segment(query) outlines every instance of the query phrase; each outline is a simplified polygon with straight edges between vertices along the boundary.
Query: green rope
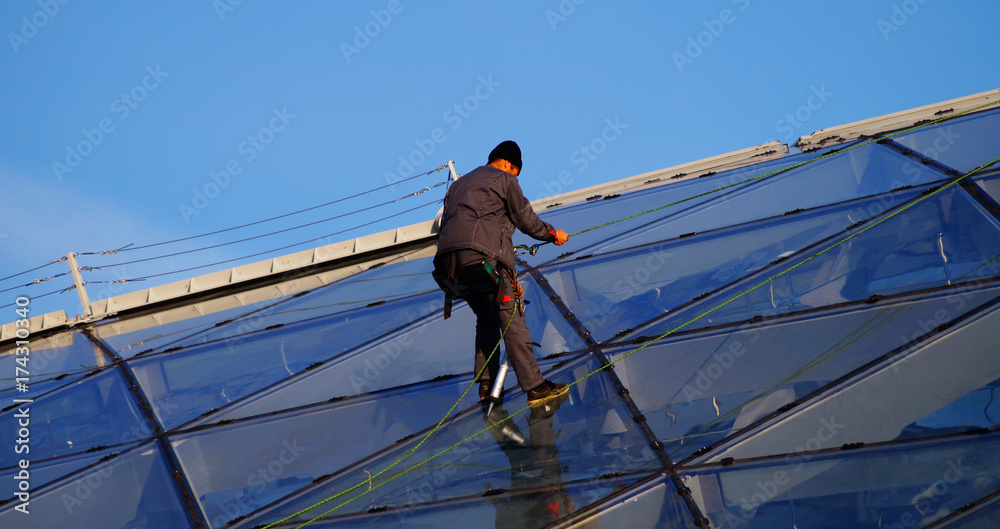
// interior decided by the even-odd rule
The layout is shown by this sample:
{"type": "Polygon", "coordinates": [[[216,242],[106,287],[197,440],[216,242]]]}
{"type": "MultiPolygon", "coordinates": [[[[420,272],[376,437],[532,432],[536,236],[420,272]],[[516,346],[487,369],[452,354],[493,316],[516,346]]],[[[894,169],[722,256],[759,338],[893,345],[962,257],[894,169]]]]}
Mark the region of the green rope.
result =
{"type": "MultiPolygon", "coordinates": [[[[874,137],[866,141],[841,149],[832,151],[818,157],[803,161],[785,168],[778,169],[761,175],[685,198],[647,210],[578,231],[568,235],[572,237],[609,226],[670,207],[749,183],[785,172],[855,149],[886,139],[914,131],[918,129],[960,117],[1000,103],[1000,99],[953,115],[944,117],[879,137],[874,137]]],[[[532,246],[518,245],[513,247],[534,255],[540,247],[551,242],[545,241],[532,246]]]]}
{"type": "MultiPolygon", "coordinates": [[[[568,387],[574,386],[671,335],[675,334],[686,327],[765,285],[791,272],[797,268],[828,252],[850,240],[955,185],[967,178],[1000,161],[999,157],[982,165],[925,195],[919,197],[888,215],[866,226],[786,269],[715,306],[649,341],[632,351],[569,383],[568,387]]],[[[377,489],[425,465],[431,461],[501,424],[529,410],[529,405],[519,410],[421,461],[321,514],[296,528],[301,528],[322,517],[327,515],[377,489]]],[[[373,476],[357,485],[263,528],[268,529],[357,489],[366,484],[373,483],[374,479],[381,475],[401,462],[418,448],[438,429],[445,419],[442,419],[435,427],[420,443],[391,465],[373,476]]]]}
{"type": "MultiPolygon", "coordinates": [[[[934,294],[930,293],[901,304],[888,307],[880,311],[815,358],[759,394],[736,406],[733,409],[700,427],[691,434],[684,437],[699,437],[704,434],[711,433],[715,427],[734,417],[747,406],[765,397],[778,388],[828,361],[876,330],[898,316],[911,305],[934,294]]],[[[979,270],[990,265],[1000,259],[999,254],[959,277],[959,281],[972,275],[979,270]]],[[[681,451],[684,447],[679,447],[668,455],[673,456],[681,451]]]]}
{"type": "MultiPolygon", "coordinates": [[[[863,228],[806,259],[687,321],[679,326],[664,333],[634,350],[568,384],[571,387],[671,335],[740,298],[792,271],[802,265],[901,213],[946,189],[996,163],[1000,158],[996,158],[959,177],[928,194],[920,197],[896,211],[863,228]]],[[[371,485],[374,480],[406,459],[422,446],[441,426],[476,383],[486,366],[485,364],[459,398],[429,433],[424,436],[418,444],[386,468],[356,485],[286,517],[266,525],[261,529],[267,529],[283,523],[355,490],[367,484],[371,485]]],[[[814,158],[797,164],[726,186],[576,232],[571,237],[664,209],[671,206],[787,171],[876,142],[883,138],[873,138],[867,141],[814,158]]],[[[520,414],[531,408],[526,406],[505,418],[414,465],[394,475],[382,482],[298,526],[297,529],[305,526],[320,518],[402,476],[520,414]]],[[[883,136],[888,138],[953,119],[999,103],[995,101],[953,115],[944,117],[883,136]]],[[[496,352],[517,311],[516,306],[497,344],[487,358],[486,365],[496,352]]],[[[538,247],[549,242],[543,242],[532,247],[537,251],[538,247]]],[[[533,250],[525,246],[519,245],[514,248],[533,250]]]]}
{"type": "MultiPolygon", "coordinates": [[[[454,410],[464,399],[468,393],[476,384],[479,378],[488,366],[489,362],[496,353],[516,315],[519,309],[520,300],[515,299],[515,303],[511,316],[501,334],[500,338],[487,358],[483,366],[475,375],[472,382],[465,390],[431,431],[422,438],[419,443],[389,466],[356,485],[337,494],[279,520],[266,525],[261,529],[267,529],[292,519],[329,502],[343,495],[351,492],[367,484],[372,484],[374,480],[400,463],[420,448],[441,426],[451,415],[454,410]]],[[[296,527],[301,528],[324,516],[355,499],[375,489],[371,487],[368,491],[311,519],[296,527]]]]}

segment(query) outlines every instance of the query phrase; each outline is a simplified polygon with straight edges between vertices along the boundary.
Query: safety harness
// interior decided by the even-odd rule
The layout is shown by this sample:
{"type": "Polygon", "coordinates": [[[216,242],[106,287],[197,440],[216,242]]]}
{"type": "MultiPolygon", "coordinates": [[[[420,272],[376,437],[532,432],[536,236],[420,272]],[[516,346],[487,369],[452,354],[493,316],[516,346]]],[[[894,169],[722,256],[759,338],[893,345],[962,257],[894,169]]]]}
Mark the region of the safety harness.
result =
{"type": "Polygon", "coordinates": [[[477,264],[459,268],[457,256],[457,252],[450,252],[445,256],[444,270],[435,269],[432,273],[433,278],[445,293],[444,319],[449,319],[454,299],[460,299],[474,294],[495,293],[495,302],[499,304],[509,302],[512,297],[507,292],[507,283],[510,282],[513,297],[518,300],[523,298],[523,290],[514,271],[504,267],[499,270],[484,260],[477,264]],[[503,280],[503,275],[507,276],[508,281],[503,280]]]}

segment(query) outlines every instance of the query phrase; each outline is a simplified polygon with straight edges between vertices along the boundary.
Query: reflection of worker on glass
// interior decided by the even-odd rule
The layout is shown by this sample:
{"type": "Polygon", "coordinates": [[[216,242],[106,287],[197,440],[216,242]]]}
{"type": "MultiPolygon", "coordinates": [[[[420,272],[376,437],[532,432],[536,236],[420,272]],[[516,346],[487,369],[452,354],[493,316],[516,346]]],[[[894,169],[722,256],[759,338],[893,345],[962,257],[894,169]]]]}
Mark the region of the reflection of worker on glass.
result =
{"type": "Polygon", "coordinates": [[[564,398],[546,402],[546,406],[532,407],[527,419],[529,435],[526,439],[503,408],[496,408],[483,419],[490,426],[489,430],[509,461],[511,470],[510,494],[491,496],[496,510],[496,529],[521,529],[543,527],[573,512],[574,508],[572,500],[563,485],[561,463],[555,444],[553,415],[564,398]],[[536,489],[527,493],[518,493],[518,489],[536,489]]]}

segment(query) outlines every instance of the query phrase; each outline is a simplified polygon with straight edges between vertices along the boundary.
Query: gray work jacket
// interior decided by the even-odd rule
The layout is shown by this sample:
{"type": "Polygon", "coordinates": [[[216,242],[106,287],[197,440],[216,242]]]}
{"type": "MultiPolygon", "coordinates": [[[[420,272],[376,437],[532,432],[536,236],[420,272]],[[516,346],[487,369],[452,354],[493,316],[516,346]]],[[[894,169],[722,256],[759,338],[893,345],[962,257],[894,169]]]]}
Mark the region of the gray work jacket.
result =
{"type": "Polygon", "coordinates": [[[515,176],[492,166],[486,165],[477,168],[462,177],[450,186],[445,198],[438,243],[437,254],[464,249],[474,249],[513,271],[515,265],[512,238],[515,227],[537,240],[554,242],[553,227],[539,218],[524,195],[515,176]]]}

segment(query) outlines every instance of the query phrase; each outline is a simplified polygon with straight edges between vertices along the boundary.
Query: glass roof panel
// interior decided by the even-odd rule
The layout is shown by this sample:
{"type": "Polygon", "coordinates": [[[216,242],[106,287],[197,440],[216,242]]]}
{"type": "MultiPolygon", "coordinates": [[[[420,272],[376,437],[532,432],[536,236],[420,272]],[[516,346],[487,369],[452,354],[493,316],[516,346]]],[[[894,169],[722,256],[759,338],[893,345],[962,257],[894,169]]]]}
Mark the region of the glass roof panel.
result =
{"type": "Polygon", "coordinates": [[[61,387],[66,386],[80,379],[95,369],[101,368],[91,368],[87,370],[71,374],[67,373],[54,377],[45,379],[32,377],[29,383],[29,393],[20,392],[15,386],[4,390],[0,390],[0,402],[11,402],[11,399],[28,397],[33,398],[39,397],[61,387]]]}
{"type": "MultiPolygon", "coordinates": [[[[123,451],[122,447],[117,447],[104,450],[42,460],[30,460],[29,468],[30,476],[30,484],[32,489],[37,489],[60,478],[97,462],[104,457],[112,453],[123,451]]],[[[0,470],[0,502],[15,498],[16,486],[15,476],[21,469],[16,466],[0,470]]]]}
{"type": "Polygon", "coordinates": [[[1000,297],[1000,285],[982,288],[963,288],[884,301],[879,304],[841,307],[818,313],[797,315],[765,322],[669,337],[639,350],[640,345],[630,345],[608,350],[606,354],[616,366],[616,371],[672,460],[679,461],[749,425],[782,407],[807,395],[933,329],[1000,297]]]}
{"type": "Polygon", "coordinates": [[[650,242],[675,238],[687,233],[700,232],[782,214],[799,209],[807,209],[887,192],[900,187],[921,185],[945,179],[946,175],[905,156],[887,147],[873,143],[834,154],[829,157],[769,178],[756,185],[732,191],[706,204],[692,207],[650,227],[630,232],[590,248],[582,249],[580,253],[602,253],[650,242]]]}
{"type": "MultiPolygon", "coordinates": [[[[212,341],[221,338],[228,338],[264,328],[301,322],[408,297],[440,292],[430,273],[433,268],[430,258],[388,265],[360,273],[323,288],[300,295],[276,305],[272,305],[222,325],[217,325],[205,332],[168,344],[171,348],[212,341]]],[[[425,303],[424,298],[414,298],[410,304],[425,303]]]]}
{"type": "Polygon", "coordinates": [[[6,375],[0,379],[0,391],[15,388],[15,367],[26,367],[32,382],[29,386],[29,392],[35,395],[39,393],[33,382],[65,375],[68,377],[86,372],[95,367],[107,365],[107,358],[81,331],[61,333],[40,339],[31,338],[27,347],[18,348],[14,343],[7,349],[0,352],[0,371],[6,375]],[[19,349],[24,353],[26,349],[28,354],[16,354],[19,349]],[[17,359],[21,359],[25,364],[19,364],[17,359]]]}
{"type": "Polygon", "coordinates": [[[745,321],[758,316],[769,316],[880,296],[1000,276],[1000,228],[994,218],[957,186],[950,186],[886,220],[842,235],[795,254],[787,260],[754,274],[635,331],[634,335],[658,335],[680,328],[685,330],[719,324],[745,321]]]}
{"type": "MultiPolygon", "coordinates": [[[[503,491],[487,496],[480,493],[474,497],[416,506],[380,509],[375,512],[350,515],[333,514],[311,523],[310,528],[392,528],[447,529],[488,528],[503,529],[539,529],[550,526],[555,521],[587,507],[595,502],[635,483],[641,477],[632,474],[561,484],[546,484],[503,491]]],[[[285,529],[300,526],[302,522],[276,525],[275,529],[285,529]]],[[[686,529],[691,526],[673,525],[669,529],[686,529]]],[[[246,529],[253,526],[242,524],[235,527],[246,529]]]]}
{"type": "MultiPolygon", "coordinates": [[[[307,372],[258,393],[242,402],[236,403],[226,411],[228,417],[246,417],[327,400],[331,398],[360,394],[434,379],[442,376],[466,373],[473,371],[473,354],[475,330],[475,316],[465,303],[455,303],[451,319],[443,320],[440,313],[350,352],[307,372]]],[[[525,291],[525,298],[533,302],[526,307],[526,319],[533,341],[544,346],[536,350],[536,356],[544,357],[555,353],[583,349],[586,345],[560,314],[545,305],[551,303],[529,276],[522,274],[520,280],[525,291]]],[[[443,296],[440,292],[428,308],[438,309],[443,296]]]]}
{"type": "Polygon", "coordinates": [[[173,308],[154,315],[154,320],[145,322],[138,318],[117,320],[95,326],[96,333],[113,349],[125,358],[176,347],[209,341],[218,333],[232,335],[363,307],[371,303],[437,289],[430,275],[432,265],[429,257],[376,266],[327,285],[312,289],[295,291],[303,287],[294,280],[290,283],[256,289],[249,294],[243,293],[220,299],[198,303],[198,310],[193,306],[173,308]],[[243,301],[251,298],[256,301],[243,301]]]}
{"type": "Polygon", "coordinates": [[[605,502],[594,515],[565,527],[574,529],[620,528],[639,529],[694,529],[691,512],[683,502],[672,480],[667,477],[661,477],[651,482],[639,485],[625,494],[605,502]]]}
{"type": "Polygon", "coordinates": [[[935,529],[992,529],[996,527],[1000,527],[1000,496],[995,496],[983,504],[971,509],[964,514],[935,527],[935,529]]]}
{"type": "Polygon", "coordinates": [[[147,321],[135,317],[101,323],[93,327],[93,331],[110,349],[123,358],[127,359],[141,353],[147,353],[166,348],[175,341],[214,327],[216,323],[234,317],[257,311],[275,304],[287,297],[275,289],[268,292],[273,298],[244,305],[230,306],[234,301],[227,303],[219,302],[219,305],[226,307],[204,313],[193,305],[187,305],[157,313],[147,321]]]}
{"type": "Polygon", "coordinates": [[[38,490],[31,490],[30,513],[27,517],[13,508],[13,504],[6,505],[0,512],[0,527],[36,527],[40,528],[75,527],[118,529],[148,528],[153,529],[172,529],[192,527],[163,456],[154,444],[147,444],[38,490]]]}
{"type": "MultiPolygon", "coordinates": [[[[534,266],[551,261],[564,252],[584,248],[615,235],[631,231],[674,213],[704,202],[713,200],[727,191],[717,191],[730,186],[739,187],[741,183],[820,156],[823,151],[813,153],[794,155],[722,172],[712,176],[665,184],[660,183],[655,187],[628,192],[612,199],[601,198],[540,212],[540,216],[555,227],[573,233],[619,219],[624,216],[660,208],[661,209],[596,230],[573,236],[571,246],[557,247],[551,244],[540,246],[537,255],[524,255],[519,257],[534,266]]],[[[515,230],[514,244],[530,246],[539,242],[515,230]]],[[[752,185],[767,179],[762,178],[746,185],[752,185]]]]}
{"type": "Polygon", "coordinates": [[[994,202],[1000,204],[1000,172],[985,177],[974,179],[975,183],[988,195],[992,198],[994,202]]]}
{"type": "Polygon", "coordinates": [[[882,529],[896,527],[923,527],[978,499],[1000,490],[1000,434],[994,434],[818,453],[807,453],[745,463],[738,462],[727,467],[715,466],[680,472],[686,484],[697,492],[695,499],[715,527],[775,528],[784,527],[882,529]]]}
{"type": "MultiPolygon", "coordinates": [[[[170,440],[197,498],[210,519],[231,518],[249,513],[308,485],[317,478],[341,469],[406,437],[432,427],[452,409],[455,414],[477,404],[479,397],[475,386],[458,402],[463,392],[472,385],[472,375],[466,375],[387,391],[172,436],[170,440]],[[329,435],[332,424],[335,430],[342,435],[329,435]]],[[[542,368],[554,366],[558,360],[541,361],[542,368]]],[[[507,388],[512,389],[514,377],[508,377],[507,388]]]]}
{"type": "MultiPolygon", "coordinates": [[[[422,434],[345,470],[251,519],[244,525],[251,526],[280,519],[341,493],[337,499],[328,501],[323,507],[345,514],[386,506],[403,506],[466,496],[482,496],[484,491],[497,491],[544,483],[559,483],[593,478],[616,472],[625,473],[655,468],[660,464],[648,442],[617,396],[617,392],[603,371],[585,378],[600,365],[592,357],[571,363],[547,376],[558,383],[579,380],[570,390],[570,396],[555,410],[540,405],[528,413],[524,393],[512,392],[502,408],[485,418],[480,410],[473,409],[448,422],[424,442],[422,434]],[[411,450],[411,455],[393,466],[411,450]],[[370,476],[377,476],[372,484],[367,481],[370,476]]],[[[307,512],[293,518],[301,521],[317,515],[307,512]]]]}
{"type": "Polygon", "coordinates": [[[887,202],[900,203],[917,195],[915,191],[903,192],[845,203],[798,214],[759,221],[695,236],[544,268],[543,272],[552,286],[598,341],[608,340],[618,333],[644,323],[701,295],[715,290],[812,244],[841,232],[857,221],[883,211],[887,202]]]}
{"type": "MultiPolygon", "coordinates": [[[[855,375],[849,380],[812,398],[745,437],[731,442],[726,448],[715,451],[711,458],[731,457],[739,459],[793,451],[816,434],[817,424],[837,424],[824,440],[830,446],[858,443],[871,443],[936,435],[1000,426],[1000,404],[994,406],[994,397],[1000,381],[1000,364],[997,360],[996,344],[1000,342],[1000,308],[994,303],[991,307],[927,342],[855,375]],[[907,395],[901,399],[886,399],[883,395],[907,395]]],[[[944,318],[949,318],[950,307],[942,310],[944,318]]]]}
{"type": "MultiPolygon", "coordinates": [[[[118,369],[110,369],[79,381],[22,406],[27,407],[30,417],[31,459],[41,459],[85,451],[100,446],[110,446],[132,441],[151,435],[150,428],[118,369]]],[[[0,430],[11,436],[11,447],[14,443],[13,436],[17,429],[19,408],[12,406],[0,416],[0,430]]],[[[6,467],[17,463],[21,456],[15,455],[14,450],[0,451],[0,467],[6,467]]]]}
{"type": "MultiPolygon", "coordinates": [[[[422,317],[440,305],[441,293],[433,293],[413,298],[313,319],[306,321],[227,336],[223,332],[211,343],[196,345],[182,350],[133,358],[129,363],[166,428],[172,428],[197,417],[210,410],[222,407],[244,396],[301,372],[313,364],[334,358],[352,348],[422,317]],[[165,404],[169,398],[171,406],[165,404]]],[[[229,329],[234,332],[242,330],[239,326],[229,329]]]]}
{"type": "Polygon", "coordinates": [[[918,130],[891,138],[896,142],[961,172],[968,172],[1000,155],[1000,136],[996,132],[1000,125],[1000,108],[956,118],[940,124],[924,127],[918,130]]]}

